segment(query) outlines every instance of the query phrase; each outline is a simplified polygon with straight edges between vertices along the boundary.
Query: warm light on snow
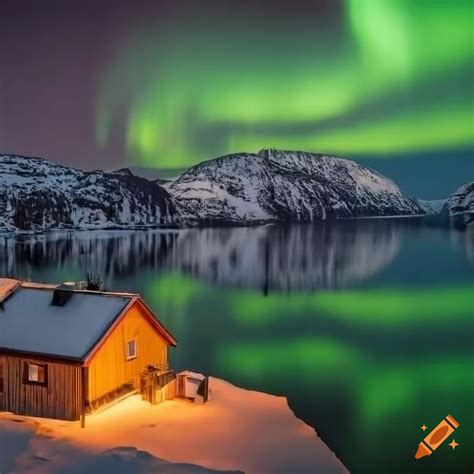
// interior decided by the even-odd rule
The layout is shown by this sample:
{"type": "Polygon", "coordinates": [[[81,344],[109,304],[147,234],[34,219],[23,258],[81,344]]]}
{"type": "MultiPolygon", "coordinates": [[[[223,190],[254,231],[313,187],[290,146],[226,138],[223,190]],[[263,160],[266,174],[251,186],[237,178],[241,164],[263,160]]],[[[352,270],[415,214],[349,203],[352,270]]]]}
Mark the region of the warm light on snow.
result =
{"type": "MultiPolygon", "coordinates": [[[[5,440],[15,445],[15,438],[21,444],[25,436],[32,439],[16,454],[16,463],[4,467],[0,459],[0,471],[9,469],[18,472],[41,472],[46,466],[49,473],[67,469],[72,465],[92,466],[91,460],[100,458],[106,450],[123,446],[134,447],[142,451],[146,451],[155,457],[176,463],[189,463],[219,470],[239,470],[251,474],[282,472],[312,473],[316,472],[333,473],[348,472],[331,451],[316,435],[313,429],[295,417],[289,408],[285,398],[240,389],[222,380],[211,378],[210,383],[213,399],[205,405],[198,405],[182,400],[175,400],[152,406],[137,395],[129,398],[103,412],[86,417],[86,429],[80,429],[80,424],[53,420],[34,420],[39,426],[35,437],[24,423],[14,423],[0,419],[0,454],[13,456],[14,448],[2,453],[2,446],[5,440]]],[[[142,458],[133,451],[131,462],[144,462],[142,458]]]]}

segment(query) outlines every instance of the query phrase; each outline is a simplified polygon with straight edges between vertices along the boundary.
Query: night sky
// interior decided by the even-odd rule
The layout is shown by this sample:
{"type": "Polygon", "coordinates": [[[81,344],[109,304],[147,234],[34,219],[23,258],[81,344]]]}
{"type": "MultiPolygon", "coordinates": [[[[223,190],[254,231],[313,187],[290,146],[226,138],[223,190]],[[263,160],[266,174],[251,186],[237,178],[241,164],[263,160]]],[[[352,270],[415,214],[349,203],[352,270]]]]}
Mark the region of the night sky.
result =
{"type": "Polygon", "coordinates": [[[264,147],[306,150],[380,161],[433,160],[454,165],[458,159],[465,169],[474,146],[473,107],[473,31],[474,15],[472,1],[377,0],[277,1],[94,1],[2,0],[0,7],[0,150],[38,156],[83,168],[111,168],[128,165],[162,168],[181,168],[228,152],[257,151],[264,147]]]}

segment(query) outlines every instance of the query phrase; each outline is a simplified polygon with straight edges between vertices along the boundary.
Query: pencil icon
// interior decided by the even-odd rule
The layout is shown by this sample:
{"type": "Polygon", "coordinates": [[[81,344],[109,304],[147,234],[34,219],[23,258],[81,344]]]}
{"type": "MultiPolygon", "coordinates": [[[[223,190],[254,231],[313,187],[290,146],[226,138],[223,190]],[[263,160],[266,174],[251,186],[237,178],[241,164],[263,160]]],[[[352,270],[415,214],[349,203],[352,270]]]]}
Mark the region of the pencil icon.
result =
{"type": "Polygon", "coordinates": [[[430,455],[459,427],[459,423],[450,415],[449,415],[441,421],[424,439],[419,445],[415,455],[416,460],[430,455]]]}

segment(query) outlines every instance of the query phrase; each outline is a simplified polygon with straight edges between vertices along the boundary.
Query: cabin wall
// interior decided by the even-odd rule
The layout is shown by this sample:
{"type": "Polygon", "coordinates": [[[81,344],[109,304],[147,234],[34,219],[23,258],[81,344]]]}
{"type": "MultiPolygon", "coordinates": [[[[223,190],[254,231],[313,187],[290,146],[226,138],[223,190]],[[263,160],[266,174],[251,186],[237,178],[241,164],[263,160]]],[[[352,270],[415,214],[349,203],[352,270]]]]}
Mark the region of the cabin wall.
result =
{"type": "Polygon", "coordinates": [[[146,311],[136,302],[131,307],[112,333],[94,355],[88,366],[88,403],[93,407],[105,403],[121,394],[120,389],[128,384],[135,389],[140,388],[140,375],[147,366],[168,363],[168,345],[165,339],[156,332],[144,315],[146,311]],[[126,359],[126,343],[133,339],[137,342],[137,357],[131,360],[126,359]]]}
{"type": "Polygon", "coordinates": [[[81,366],[77,364],[26,357],[7,355],[0,355],[0,361],[2,382],[0,386],[0,411],[8,411],[21,415],[59,419],[75,421],[79,419],[82,411],[82,387],[81,366]],[[47,381],[44,386],[25,382],[25,363],[45,364],[47,368],[47,381]]]}

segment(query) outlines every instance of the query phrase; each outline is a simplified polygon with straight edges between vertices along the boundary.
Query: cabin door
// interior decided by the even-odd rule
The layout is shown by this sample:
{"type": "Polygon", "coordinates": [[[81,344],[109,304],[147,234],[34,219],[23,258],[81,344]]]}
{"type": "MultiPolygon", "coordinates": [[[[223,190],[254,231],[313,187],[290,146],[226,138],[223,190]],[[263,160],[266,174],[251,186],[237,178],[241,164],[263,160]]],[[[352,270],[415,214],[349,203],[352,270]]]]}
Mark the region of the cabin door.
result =
{"type": "Polygon", "coordinates": [[[5,358],[0,357],[0,412],[6,410],[6,379],[7,381],[6,373],[7,367],[5,358]]]}

